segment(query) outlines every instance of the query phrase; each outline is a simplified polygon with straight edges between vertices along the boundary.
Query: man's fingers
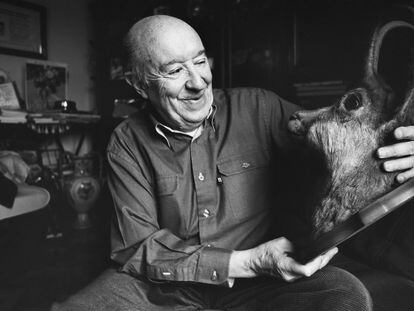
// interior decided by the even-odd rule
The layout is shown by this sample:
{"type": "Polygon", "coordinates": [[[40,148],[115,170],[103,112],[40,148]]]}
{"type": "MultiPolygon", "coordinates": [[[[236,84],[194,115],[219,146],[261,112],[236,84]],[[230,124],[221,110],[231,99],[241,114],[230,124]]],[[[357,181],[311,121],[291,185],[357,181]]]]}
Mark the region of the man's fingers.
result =
{"type": "Polygon", "coordinates": [[[414,155],[414,141],[405,141],[388,146],[382,147],[377,150],[377,153],[378,157],[383,159],[385,158],[396,157],[400,157],[405,156],[414,155]]]}
{"type": "Polygon", "coordinates": [[[283,263],[284,264],[279,265],[277,272],[284,280],[288,282],[292,282],[304,276],[305,271],[303,271],[303,265],[300,264],[290,257],[286,257],[286,258],[283,263]]]}
{"type": "Polygon", "coordinates": [[[396,178],[399,183],[403,183],[409,179],[414,177],[414,156],[410,156],[402,158],[401,158],[384,162],[383,166],[385,171],[390,172],[403,171],[398,174],[396,178]]]}
{"type": "Polygon", "coordinates": [[[406,127],[399,127],[394,131],[394,135],[396,139],[401,140],[408,140],[408,141],[397,143],[396,144],[379,148],[377,152],[379,158],[399,157],[411,155],[414,155],[414,126],[408,126],[406,127]]]}
{"type": "Polygon", "coordinates": [[[327,265],[332,258],[338,253],[338,248],[335,247],[324,254],[322,255],[323,257],[321,263],[320,269],[327,265]]]}
{"type": "Polygon", "coordinates": [[[396,178],[399,183],[402,183],[414,177],[414,168],[411,169],[398,174],[396,178]]]}
{"type": "Polygon", "coordinates": [[[388,172],[392,172],[403,171],[398,174],[396,178],[399,183],[402,183],[409,179],[414,177],[414,126],[408,126],[395,129],[394,134],[395,137],[400,140],[408,140],[401,142],[388,146],[382,147],[377,150],[377,154],[379,158],[384,159],[391,158],[395,157],[397,159],[391,159],[384,162],[383,165],[384,170],[388,172]]]}
{"type": "Polygon", "coordinates": [[[386,161],[383,165],[385,171],[390,172],[392,172],[400,170],[405,170],[410,169],[414,167],[414,156],[407,156],[405,157],[386,161]]]}
{"type": "Polygon", "coordinates": [[[409,126],[405,127],[400,127],[394,130],[394,136],[399,140],[408,140],[401,142],[388,146],[382,147],[377,150],[377,154],[379,158],[383,159],[392,158],[394,157],[398,159],[392,159],[388,160],[383,163],[383,167],[385,171],[389,172],[404,171],[397,175],[397,182],[402,183],[409,179],[414,177],[414,126],[409,126]]]}
{"type": "Polygon", "coordinates": [[[305,265],[314,265],[319,264],[319,269],[325,266],[332,258],[332,257],[336,255],[338,251],[338,248],[335,247],[331,249],[320,255],[305,265]]]}
{"type": "Polygon", "coordinates": [[[337,248],[334,248],[317,257],[305,265],[301,264],[288,254],[294,250],[293,244],[288,240],[282,237],[268,242],[259,247],[258,250],[260,254],[258,266],[259,266],[261,270],[274,276],[277,276],[288,282],[292,282],[304,276],[308,277],[314,274],[318,270],[325,266],[337,252],[337,248]]]}
{"type": "Polygon", "coordinates": [[[285,237],[281,237],[272,241],[271,244],[276,243],[277,247],[282,251],[280,252],[290,253],[294,251],[294,247],[292,243],[287,239],[285,237]]]}
{"type": "Polygon", "coordinates": [[[291,267],[294,274],[300,275],[308,277],[314,274],[314,273],[322,268],[327,265],[327,264],[338,251],[338,248],[334,248],[315,258],[311,261],[304,265],[302,265],[296,262],[293,263],[291,267]]]}
{"type": "Polygon", "coordinates": [[[399,139],[399,140],[403,139],[414,140],[414,126],[407,126],[405,127],[397,127],[399,128],[395,129],[394,134],[395,138],[399,139]]]}

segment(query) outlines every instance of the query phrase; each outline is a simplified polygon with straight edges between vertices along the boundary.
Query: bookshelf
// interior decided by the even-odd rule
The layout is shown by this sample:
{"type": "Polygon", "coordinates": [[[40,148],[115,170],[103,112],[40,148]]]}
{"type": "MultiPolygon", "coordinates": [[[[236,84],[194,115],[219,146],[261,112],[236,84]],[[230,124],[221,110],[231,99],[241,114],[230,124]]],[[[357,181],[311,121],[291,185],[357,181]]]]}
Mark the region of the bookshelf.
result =
{"type": "Polygon", "coordinates": [[[294,83],[295,94],[297,101],[297,103],[306,109],[315,109],[334,104],[337,100],[343,96],[348,89],[347,83],[341,80],[331,80],[329,81],[323,81],[303,83],[294,83]]]}

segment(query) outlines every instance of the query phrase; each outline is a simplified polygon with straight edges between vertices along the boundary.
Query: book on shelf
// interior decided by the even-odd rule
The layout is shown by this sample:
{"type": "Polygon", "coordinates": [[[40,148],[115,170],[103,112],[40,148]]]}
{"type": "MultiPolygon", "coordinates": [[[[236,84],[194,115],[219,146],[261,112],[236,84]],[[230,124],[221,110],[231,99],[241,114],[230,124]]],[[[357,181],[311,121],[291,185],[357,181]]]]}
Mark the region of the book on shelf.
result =
{"type": "Polygon", "coordinates": [[[342,80],[335,80],[331,81],[324,81],[312,82],[294,83],[293,85],[298,88],[305,87],[326,87],[336,85],[345,85],[344,81],[342,80]]]}
{"type": "Polygon", "coordinates": [[[100,115],[79,111],[81,112],[70,113],[55,111],[42,111],[44,112],[33,113],[29,113],[28,116],[29,119],[36,123],[56,123],[68,121],[78,123],[86,123],[95,122],[100,120],[100,115]]]}
{"type": "Polygon", "coordinates": [[[12,123],[10,124],[17,123],[25,123],[26,121],[27,112],[26,111],[18,110],[9,110],[3,109],[2,111],[1,109],[0,119],[0,123],[12,123]]]}
{"type": "Polygon", "coordinates": [[[0,123],[7,123],[12,124],[23,123],[27,123],[27,119],[36,124],[45,124],[65,122],[82,123],[90,123],[99,121],[101,117],[99,115],[86,112],[66,113],[54,111],[46,111],[42,112],[32,113],[26,111],[18,110],[8,110],[2,109],[0,116],[0,123]]]}
{"type": "Polygon", "coordinates": [[[347,91],[347,87],[345,83],[341,80],[337,80],[335,81],[309,82],[310,83],[298,83],[294,84],[296,91],[296,95],[299,97],[307,97],[320,96],[335,95],[339,96],[343,94],[347,91]]]}
{"type": "Polygon", "coordinates": [[[339,96],[345,93],[347,89],[343,88],[339,88],[337,89],[328,89],[309,91],[305,91],[297,92],[297,96],[299,97],[312,96],[334,95],[338,95],[339,96]]]}

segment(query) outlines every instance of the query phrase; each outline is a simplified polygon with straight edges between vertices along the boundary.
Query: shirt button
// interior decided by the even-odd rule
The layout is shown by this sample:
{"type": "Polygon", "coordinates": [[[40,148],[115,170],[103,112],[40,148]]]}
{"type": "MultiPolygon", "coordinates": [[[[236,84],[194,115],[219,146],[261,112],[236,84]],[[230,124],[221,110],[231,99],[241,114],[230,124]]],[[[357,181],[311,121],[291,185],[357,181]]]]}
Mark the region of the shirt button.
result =
{"type": "Polygon", "coordinates": [[[217,180],[218,184],[222,184],[223,182],[222,178],[220,177],[218,177],[217,180]]]}
{"type": "Polygon", "coordinates": [[[210,216],[210,211],[207,209],[206,208],[203,212],[202,216],[203,214],[203,218],[204,216],[206,218],[210,216]]]}
{"type": "Polygon", "coordinates": [[[218,278],[218,274],[216,270],[213,270],[213,272],[211,276],[211,280],[214,281],[216,281],[218,278]]]}
{"type": "Polygon", "coordinates": [[[203,174],[200,172],[198,176],[198,178],[200,181],[204,181],[205,178],[203,174]]]}
{"type": "Polygon", "coordinates": [[[243,162],[242,164],[242,168],[248,168],[250,165],[251,164],[247,162],[243,162]]]}

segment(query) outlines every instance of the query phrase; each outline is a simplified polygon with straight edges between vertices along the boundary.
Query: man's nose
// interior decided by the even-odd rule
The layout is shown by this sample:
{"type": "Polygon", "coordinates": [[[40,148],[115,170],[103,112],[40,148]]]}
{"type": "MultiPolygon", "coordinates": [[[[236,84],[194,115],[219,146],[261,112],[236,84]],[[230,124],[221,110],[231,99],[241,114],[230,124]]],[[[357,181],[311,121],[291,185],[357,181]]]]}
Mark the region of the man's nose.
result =
{"type": "Polygon", "coordinates": [[[186,87],[193,90],[201,90],[205,88],[206,84],[202,76],[198,71],[194,69],[189,71],[188,79],[186,82],[186,87]]]}

